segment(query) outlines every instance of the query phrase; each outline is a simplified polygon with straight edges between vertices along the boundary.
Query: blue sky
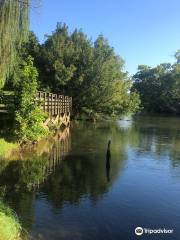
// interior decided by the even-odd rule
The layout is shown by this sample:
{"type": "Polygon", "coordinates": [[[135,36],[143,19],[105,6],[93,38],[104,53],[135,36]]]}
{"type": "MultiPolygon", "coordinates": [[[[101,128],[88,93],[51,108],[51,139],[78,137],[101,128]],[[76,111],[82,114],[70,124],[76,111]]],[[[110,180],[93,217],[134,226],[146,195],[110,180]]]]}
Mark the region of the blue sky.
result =
{"type": "Polygon", "coordinates": [[[66,22],[71,32],[75,28],[81,29],[94,41],[101,32],[109,41],[110,45],[114,47],[116,53],[122,56],[126,63],[124,68],[131,74],[135,73],[138,65],[141,64],[146,64],[150,66],[154,66],[163,62],[173,62],[174,60],[173,56],[176,50],[180,48],[180,0],[107,0],[41,0],[42,2],[40,7],[31,7],[31,28],[36,34],[41,42],[44,42],[44,34],[49,34],[55,29],[57,22],[66,22]]]}

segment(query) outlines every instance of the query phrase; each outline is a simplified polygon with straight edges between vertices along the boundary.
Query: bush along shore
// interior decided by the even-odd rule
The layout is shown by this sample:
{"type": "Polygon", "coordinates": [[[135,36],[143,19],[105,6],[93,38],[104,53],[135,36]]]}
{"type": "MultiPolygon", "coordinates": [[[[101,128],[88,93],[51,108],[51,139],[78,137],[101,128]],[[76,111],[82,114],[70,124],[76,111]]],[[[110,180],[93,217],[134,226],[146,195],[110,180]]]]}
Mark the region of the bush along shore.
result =
{"type": "Polygon", "coordinates": [[[0,202],[0,236],[0,240],[20,240],[24,239],[23,234],[23,230],[19,221],[15,213],[1,201],[0,202]]]}
{"type": "Polygon", "coordinates": [[[0,138],[0,156],[4,156],[8,155],[11,151],[19,146],[23,143],[28,143],[35,142],[45,137],[49,134],[49,131],[43,127],[43,124],[42,124],[46,117],[46,114],[41,111],[39,105],[40,103],[36,102],[35,98],[38,86],[37,79],[38,74],[36,69],[33,65],[33,61],[31,57],[28,57],[22,64],[20,76],[21,76],[21,81],[18,82],[15,88],[13,99],[13,101],[7,102],[5,103],[6,107],[12,118],[13,122],[12,127],[9,134],[6,134],[6,136],[10,135],[11,139],[13,139],[13,143],[9,143],[5,138],[0,138]]]}

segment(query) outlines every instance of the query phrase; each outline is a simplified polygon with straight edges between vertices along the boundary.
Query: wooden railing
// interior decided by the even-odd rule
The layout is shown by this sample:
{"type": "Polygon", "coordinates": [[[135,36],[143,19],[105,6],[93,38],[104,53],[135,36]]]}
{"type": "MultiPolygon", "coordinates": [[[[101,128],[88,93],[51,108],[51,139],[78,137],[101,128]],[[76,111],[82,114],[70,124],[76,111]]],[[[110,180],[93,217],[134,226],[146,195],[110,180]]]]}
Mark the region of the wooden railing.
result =
{"type": "Polygon", "coordinates": [[[42,92],[43,91],[38,91],[36,96],[36,100],[41,102],[41,109],[45,112],[47,112],[49,116],[59,116],[62,114],[67,113],[67,114],[72,112],[72,97],[50,93],[42,92]]]}

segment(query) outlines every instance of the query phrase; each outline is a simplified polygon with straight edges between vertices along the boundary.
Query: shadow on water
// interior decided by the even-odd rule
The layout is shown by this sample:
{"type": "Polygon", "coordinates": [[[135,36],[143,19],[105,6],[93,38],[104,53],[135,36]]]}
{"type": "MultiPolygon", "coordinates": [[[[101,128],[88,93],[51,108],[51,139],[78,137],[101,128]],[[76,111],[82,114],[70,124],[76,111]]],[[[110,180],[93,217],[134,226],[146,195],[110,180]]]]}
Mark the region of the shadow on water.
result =
{"type": "Polygon", "coordinates": [[[106,154],[106,173],[107,181],[110,182],[110,167],[111,155],[111,151],[110,147],[111,145],[111,141],[109,140],[106,154]]]}

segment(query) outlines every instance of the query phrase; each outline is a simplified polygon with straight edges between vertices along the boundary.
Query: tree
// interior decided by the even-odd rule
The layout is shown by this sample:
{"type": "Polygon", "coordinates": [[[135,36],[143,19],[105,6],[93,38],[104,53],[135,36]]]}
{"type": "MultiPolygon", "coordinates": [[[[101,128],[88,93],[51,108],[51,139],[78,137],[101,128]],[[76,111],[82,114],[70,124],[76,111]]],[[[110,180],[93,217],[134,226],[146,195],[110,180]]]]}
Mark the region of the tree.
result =
{"type": "Polygon", "coordinates": [[[87,100],[89,105],[88,107],[93,110],[97,112],[102,112],[106,114],[112,114],[116,115],[129,112],[130,96],[129,90],[131,86],[131,82],[128,78],[127,73],[123,71],[124,65],[124,61],[120,56],[116,55],[113,48],[109,45],[107,40],[101,35],[97,39],[94,44],[93,51],[93,62],[91,75],[86,94],[88,96],[87,100]]]}
{"type": "Polygon", "coordinates": [[[40,71],[45,73],[42,76],[42,78],[44,85],[49,87],[54,91],[62,91],[61,87],[66,85],[67,82],[71,79],[72,79],[74,70],[75,70],[73,64],[72,52],[74,51],[72,43],[68,35],[68,29],[66,25],[64,24],[65,25],[58,24],[57,27],[56,31],[54,32],[52,36],[48,36],[46,41],[42,47],[42,59],[43,67],[44,71],[40,71]]]}
{"type": "MultiPolygon", "coordinates": [[[[41,57],[40,78],[42,82],[42,87],[58,93],[64,93],[73,97],[73,108],[76,114],[83,111],[93,112],[97,112],[109,114],[121,114],[129,111],[129,107],[133,100],[130,94],[131,83],[123,69],[124,65],[124,62],[120,56],[116,55],[113,48],[109,45],[107,41],[101,34],[93,44],[81,30],[76,29],[71,33],[69,33],[67,25],[58,24],[56,29],[51,36],[48,36],[46,41],[43,45],[41,51],[41,57]]],[[[139,96],[134,94],[133,96],[137,98],[139,96]]]]}
{"type": "Polygon", "coordinates": [[[9,76],[13,69],[16,62],[17,52],[17,50],[25,39],[27,33],[29,16],[29,0],[1,0],[0,3],[0,37],[1,35],[0,42],[0,88],[2,88],[5,82],[7,77],[9,76]]]}
{"type": "Polygon", "coordinates": [[[179,54],[178,50],[175,55],[176,59],[176,63],[172,64],[168,63],[161,64],[153,68],[146,66],[142,65],[138,67],[138,71],[133,77],[134,82],[133,86],[133,90],[136,90],[140,95],[141,101],[144,108],[147,112],[168,113],[173,113],[180,114],[180,69],[179,54]]]}

